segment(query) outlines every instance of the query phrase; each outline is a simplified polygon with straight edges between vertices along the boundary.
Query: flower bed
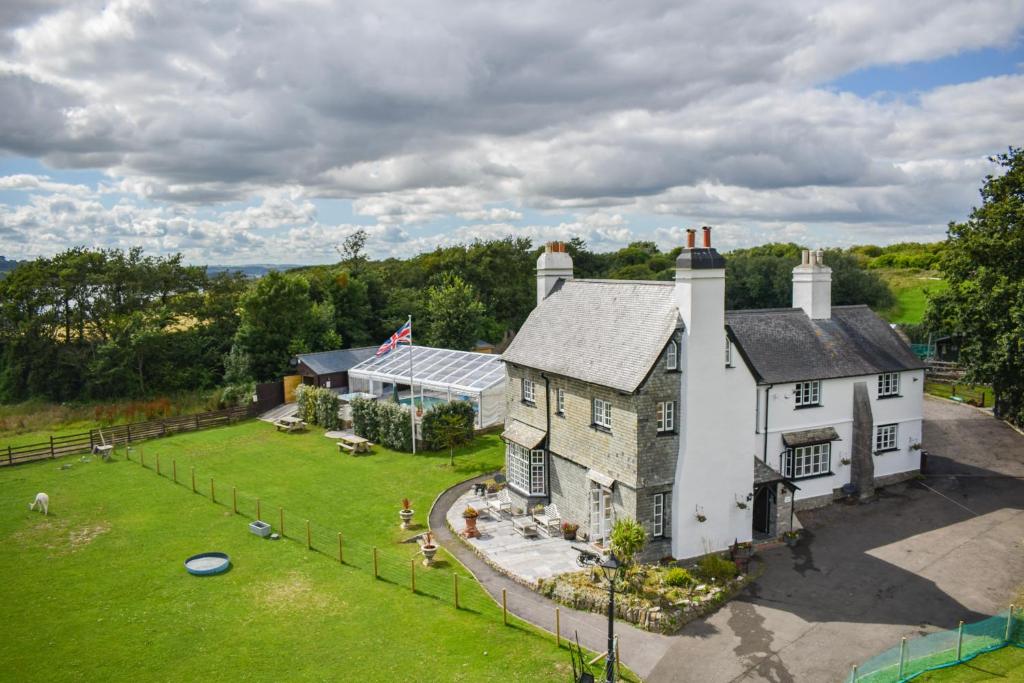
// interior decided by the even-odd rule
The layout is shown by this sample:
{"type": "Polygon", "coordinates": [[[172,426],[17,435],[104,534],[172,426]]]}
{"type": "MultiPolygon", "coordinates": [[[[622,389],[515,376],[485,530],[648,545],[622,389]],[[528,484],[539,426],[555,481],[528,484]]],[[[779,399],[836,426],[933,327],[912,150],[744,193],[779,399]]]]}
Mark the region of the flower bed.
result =
{"type": "MultiPolygon", "coordinates": [[[[663,633],[673,633],[690,621],[713,611],[737,594],[749,582],[750,574],[738,574],[734,563],[711,554],[690,567],[685,568],[675,565],[637,565],[627,568],[616,588],[616,616],[646,630],[663,633]]],[[[539,582],[538,591],[547,597],[574,608],[600,613],[608,613],[608,588],[600,569],[593,568],[585,571],[567,573],[539,582]]]]}

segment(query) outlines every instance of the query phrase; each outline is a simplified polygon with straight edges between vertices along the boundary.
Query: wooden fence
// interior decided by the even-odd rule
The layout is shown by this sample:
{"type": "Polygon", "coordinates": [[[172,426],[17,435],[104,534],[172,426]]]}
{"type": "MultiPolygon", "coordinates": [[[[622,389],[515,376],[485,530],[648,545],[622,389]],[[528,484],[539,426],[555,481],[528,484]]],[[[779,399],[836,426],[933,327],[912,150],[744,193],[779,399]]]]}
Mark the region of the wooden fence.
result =
{"type": "Polygon", "coordinates": [[[49,441],[17,446],[8,445],[5,449],[0,449],[0,466],[8,466],[37,460],[91,452],[96,445],[120,445],[182,432],[195,431],[229,424],[255,416],[257,411],[250,407],[236,407],[227,409],[95,429],[78,434],[50,437],[49,441]]]}
{"type": "Polygon", "coordinates": [[[936,381],[949,383],[958,382],[964,377],[965,371],[955,363],[932,360],[926,361],[927,371],[927,378],[936,381]]]}

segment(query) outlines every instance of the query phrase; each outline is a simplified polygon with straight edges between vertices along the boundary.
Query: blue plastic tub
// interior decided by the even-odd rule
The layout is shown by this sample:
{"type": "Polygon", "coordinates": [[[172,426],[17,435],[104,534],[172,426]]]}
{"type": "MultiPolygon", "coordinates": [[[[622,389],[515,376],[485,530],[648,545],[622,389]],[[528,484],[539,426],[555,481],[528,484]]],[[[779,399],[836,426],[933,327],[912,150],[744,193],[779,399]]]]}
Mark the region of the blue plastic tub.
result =
{"type": "Polygon", "coordinates": [[[209,552],[191,556],[185,562],[185,568],[190,574],[197,575],[212,575],[226,572],[230,565],[230,559],[227,554],[218,552],[209,552]]]}

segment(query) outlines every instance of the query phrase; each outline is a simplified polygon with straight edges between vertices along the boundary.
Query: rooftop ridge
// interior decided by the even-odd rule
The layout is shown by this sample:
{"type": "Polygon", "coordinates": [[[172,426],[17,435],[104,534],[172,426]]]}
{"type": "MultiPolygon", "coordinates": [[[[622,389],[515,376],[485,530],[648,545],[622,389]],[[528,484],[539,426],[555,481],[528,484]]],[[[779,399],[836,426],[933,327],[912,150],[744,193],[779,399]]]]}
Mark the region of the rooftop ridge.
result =
{"type": "Polygon", "coordinates": [[[567,281],[573,283],[604,284],[625,284],[644,285],[667,286],[674,286],[674,281],[648,280],[634,280],[612,279],[598,279],[575,279],[567,281]]]}

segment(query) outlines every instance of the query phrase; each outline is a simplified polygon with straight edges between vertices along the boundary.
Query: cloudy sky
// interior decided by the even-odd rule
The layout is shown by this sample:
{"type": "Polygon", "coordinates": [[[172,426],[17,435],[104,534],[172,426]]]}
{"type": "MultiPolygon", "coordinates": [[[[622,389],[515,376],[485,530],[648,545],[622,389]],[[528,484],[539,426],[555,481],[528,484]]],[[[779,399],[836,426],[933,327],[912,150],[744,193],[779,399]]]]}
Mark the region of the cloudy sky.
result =
{"type": "Polygon", "coordinates": [[[194,263],[303,263],[335,260],[333,246],[361,225],[370,233],[373,255],[406,255],[445,243],[515,234],[541,240],[578,235],[600,250],[645,238],[672,247],[687,226],[713,225],[722,248],[791,239],[811,246],[941,239],[948,221],[962,219],[976,202],[990,155],[1024,143],[1024,3],[1019,0],[927,1],[627,2],[391,2],[122,0],[67,3],[38,0],[2,0],[0,9],[0,255],[17,258],[51,254],[69,246],[142,246],[153,253],[181,252],[194,263]]]}

